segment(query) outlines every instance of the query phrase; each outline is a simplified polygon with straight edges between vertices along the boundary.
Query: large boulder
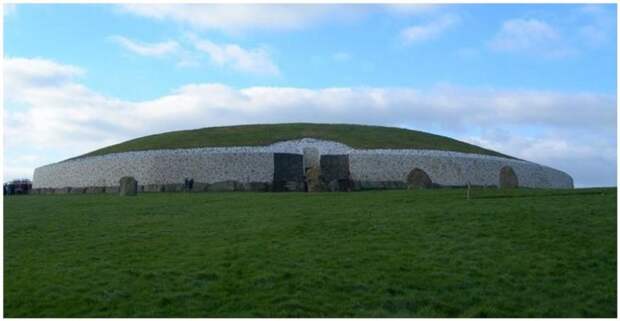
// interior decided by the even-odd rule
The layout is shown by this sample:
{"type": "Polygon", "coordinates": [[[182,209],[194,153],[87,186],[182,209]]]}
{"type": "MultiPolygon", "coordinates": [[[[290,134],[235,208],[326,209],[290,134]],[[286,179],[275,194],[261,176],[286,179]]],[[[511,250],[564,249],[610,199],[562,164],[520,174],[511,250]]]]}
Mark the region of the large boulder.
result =
{"type": "Polygon", "coordinates": [[[507,166],[505,166],[500,169],[500,180],[499,184],[500,188],[517,188],[519,184],[517,175],[516,174],[512,168],[513,167],[507,166]]]}
{"type": "Polygon", "coordinates": [[[148,184],[143,186],[143,191],[146,192],[164,192],[165,188],[164,185],[158,184],[148,184]]]}
{"type": "Polygon", "coordinates": [[[209,185],[208,187],[208,191],[211,192],[230,192],[235,191],[236,182],[232,180],[228,180],[226,181],[216,182],[209,185]]]}
{"type": "Polygon", "coordinates": [[[351,178],[349,167],[349,155],[321,155],[320,160],[320,179],[322,184],[326,185],[328,190],[333,192],[338,191],[351,191],[353,184],[351,178]]]}
{"type": "Polygon", "coordinates": [[[268,183],[262,182],[251,182],[246,184],[246,189],[247,191],[258,192],[265,192],[270,190],[270,187],[268,183]]]}
{"type": "Polygon", "coordinates": [[[81,194],[85,193],[86,189],[87,188],[79,187],[73,187],[72,189],[71,187],[70,193],[73,194],[81,194]]]}
{"type": "Polygon", "coordinates": [[[71,187],[62,187],[64,188],[59,188],[55,189],[54,194],[67,194],[71,192],[71,187]]]}
{"type": "Polygon", "coordinates": [[[209,185],[208,183],[198,182],[194,182],[191,191],[194,192],[206,192],[208,189],[209,185]]]}
{"type": "Polygon", "coordinates": [[[105,187],[103,186],[91,186],[86,188],[85,193],[104,193],[105,191],[105,187]]]}
{"type": "Polygon", "coordinates": [[[432,181],[426,172],[418,168],[414,168],[407,176],[407,185],[409,189],[424,188],[431,188],[433,184],[432,185],[432,181]]]}
{"type": "Polygon", "coordinates": [[[167,184],[164,184],[164,191],[167,192],[183,192],[184,190],[184,184],[180,183],[171,183],[167,184]]]}
{"type": "Polygon", "coordinates": [[[127,177],[122,177],[119,182],[119,190],[120,196],[133,196],[137,195],[138,187],[137,181],[133,177],[125,176],[127,177]]]}
{"type": "Polygon", "coordinates": [[[303,155],[287,153],[274,153],[274,174],[272,190],[276,192],[293,191],[304,191],[304,178],[303,159],[303,155]]]}

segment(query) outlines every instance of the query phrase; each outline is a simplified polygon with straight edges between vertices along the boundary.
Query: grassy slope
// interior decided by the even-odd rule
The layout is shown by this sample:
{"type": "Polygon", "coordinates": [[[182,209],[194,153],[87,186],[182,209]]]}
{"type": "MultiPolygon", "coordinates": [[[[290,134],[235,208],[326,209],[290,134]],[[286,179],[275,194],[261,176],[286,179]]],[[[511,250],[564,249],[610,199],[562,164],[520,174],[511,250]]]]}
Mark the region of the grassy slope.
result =
{"type": "Polygon", "coordinates": [[[616,317],[616,189],[563,191],[520,191],[474,190],[475,199],[466,202],[463,190],[402,191],[308,194],[295,193],[163,194],[142,194],[135,198],[100,195],[17,196],[5,199],[4,224],[4,312],[9,317],[99,317],[330,316],[384,316],[605,317],[616,317]]]}
{"type": "Polygon", "coordinates": [[[326,124],[294,123],[292,124],[253,125],[205,128],[193,130],[177,131],[147,136],[103,148],[81,156],[92,156],[118,152],[157,149],[167,149],[232,146],[252,146],[267,145],[280,141],[304,138],[314,138],[338,141],[355,148],[364,148],[371,149],[384,148],[405,149],[412,148],[423,149],[446,150],[500,156],[507,156],[496,152],[446,137],[418,131],[388,127],[338,124],[326,124]]]}

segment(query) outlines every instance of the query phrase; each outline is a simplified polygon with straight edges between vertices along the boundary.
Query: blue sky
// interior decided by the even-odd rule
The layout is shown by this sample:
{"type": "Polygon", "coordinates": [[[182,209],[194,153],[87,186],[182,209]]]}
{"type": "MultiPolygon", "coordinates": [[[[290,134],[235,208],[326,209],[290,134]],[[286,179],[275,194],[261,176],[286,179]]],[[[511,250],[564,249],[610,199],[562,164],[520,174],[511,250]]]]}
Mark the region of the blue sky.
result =
{"type": "Polygon", "coordinates": [[[616,185],[616,5],[280,5],[138,5],[24,4],[4,6],[4,44],[5,178],[31,177],[33,168],[128,139],[161,131],[243,123],[296,121],[365,123],[400,126],[443,134],[567,171],[579,186],[616,185]]]}

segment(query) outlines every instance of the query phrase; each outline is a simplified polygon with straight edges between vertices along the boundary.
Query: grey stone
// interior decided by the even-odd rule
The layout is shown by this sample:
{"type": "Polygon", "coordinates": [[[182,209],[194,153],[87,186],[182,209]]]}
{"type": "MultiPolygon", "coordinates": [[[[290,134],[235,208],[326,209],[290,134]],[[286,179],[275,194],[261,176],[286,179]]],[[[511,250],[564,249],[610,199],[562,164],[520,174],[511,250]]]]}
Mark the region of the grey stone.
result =
{"type": "Polygon", "coordinates": [[[73,187],[72,189],[71,187],[70,193],[73,194],[81,194],[85,193],[86,189],[87,188],[79,187],[73,187]]]}
{"type": "Polygon", "coordinates": [[[335,180],[346,179],[350,179],[349,159],[349,155],[321,155],[320,160],[320,166],[321,180],[328,184],[335,180]]]}
{"type": "Polygon", "coordinates": [[[210,192],[230,192],[235,191],[236,183],[235,181],[230,180],[228,181],[217,182],[209,185],[208,190],[210,192]]]}
{"type": "Polygon", "coordinates": [[[63,188],[59,188],[55,189],[54,194],[67,194],[71,192],[71,187],[61,187],[63,188]]]}
{"type": "Polygon", "coordinates": [[[207,192],[210,184],[206,183],[198,182],[194,182],[193,187],[191,191],[194,192],[207,192]]]}
{"type": "Polygon", "coordinates": [[[118,194],[120,190],[119,186],[106,186],[105,191],[106,193],[113,194],[118,194]]]}
{"type": "Polygon", "coordinates": [[[136,180],[132,177],[128,176],[124,176],[126,177],[122,177],[119,181],[119,192],[120,196],[136,196],[137,194],[138,188],[138,184],[136,180]]]}
{"type": "Polygon", "coordinates": [[[257,192],[268,192],[270,187],[268,183],[258,182],[251,182],[247,185],[247,189],[248,191],[257,192]]]}
{"type": "Polygon", "coordinates": [[[160,184],[146,184],[148,185],[143,185],[143,191],[148,193],[153,192],[164,192],[165,190],[164,186],[160,184]]]}
{"type": "Polygon", "coordinates": [[[508,166],[505,166],[500,169],[500,180],[499,184],[500,188],[516,188],[520,185],[519,184],[518,178],[512,167],[508,166]]]}
{"type": "Polygon", "coordinates": [[[87,187],[85,191],[87,193],[105,193],[105,187],[103,186],[93,186],[91,187],[87,187]]]}
{"type": "Polygon", "coordinates": [[[275,192],[284,191],[298,190],[297,186],[301,184],[303,190],[304,175],[303,168],[303,156],[298,154],[280,153],[274,153],[274,166],[273,189],[275,192]],[[294,189],[290,188],[294,185],[294,189]]]}
{"type": "Polygon", "coordinates": [[[178,183],[176,184],[164,184],[164,192],[183,192],[184,190],[184,184],[178,183]]]}
{"type": "Polygon", "coordinates": [[[414,168],[407,176],[407,183],[409,189],[422,188],[432,188],[433,184],[430,178],[426,173],[426,172],[418,168],[414,168]]]}

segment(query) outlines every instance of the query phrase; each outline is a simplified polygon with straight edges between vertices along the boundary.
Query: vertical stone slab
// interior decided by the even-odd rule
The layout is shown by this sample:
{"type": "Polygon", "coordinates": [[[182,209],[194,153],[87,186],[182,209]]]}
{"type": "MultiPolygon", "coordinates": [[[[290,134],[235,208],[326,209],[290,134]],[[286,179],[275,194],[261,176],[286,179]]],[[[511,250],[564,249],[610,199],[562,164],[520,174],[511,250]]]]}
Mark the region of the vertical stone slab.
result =
{"type": "Polygon", "coordinates": [[[328,187],[330,191],[351,191],[353,185],[350,178],[349,155],[321,155],[320,160],[320,169],[321,181],[328,187]]]}
{"type": "Polygon", "coordinates": [[[127,177],[122,177],[119,182],[119,187],[120,191],[119,192],[120,196],[133,196],[137,195],[138,185],[136,180],[132,177],[125,176],[127,177]]]}
{"type": "Polygon", "coordinates": [[[318,149],[314,147],[307,147],[303,149],[303,154],[304,170],[308,170],[310,168],[319,168],[320,166],[320,154],[318,149]]]}
{"type": "Polygon", "coordinates": [[[499,182],[499,187],[502,188],[517,188],[519,184],[518,179],[518,178],[512,167],[508,166],[505,166],[500,169],[499,182]]]}
{"type": "Polygon", "coordinates": [[[277,192],[286,191],[303,191],[304,182],[303,159],[303,155],[286,153],[274,153],[274,167],[273,190],[277,192]]]}

